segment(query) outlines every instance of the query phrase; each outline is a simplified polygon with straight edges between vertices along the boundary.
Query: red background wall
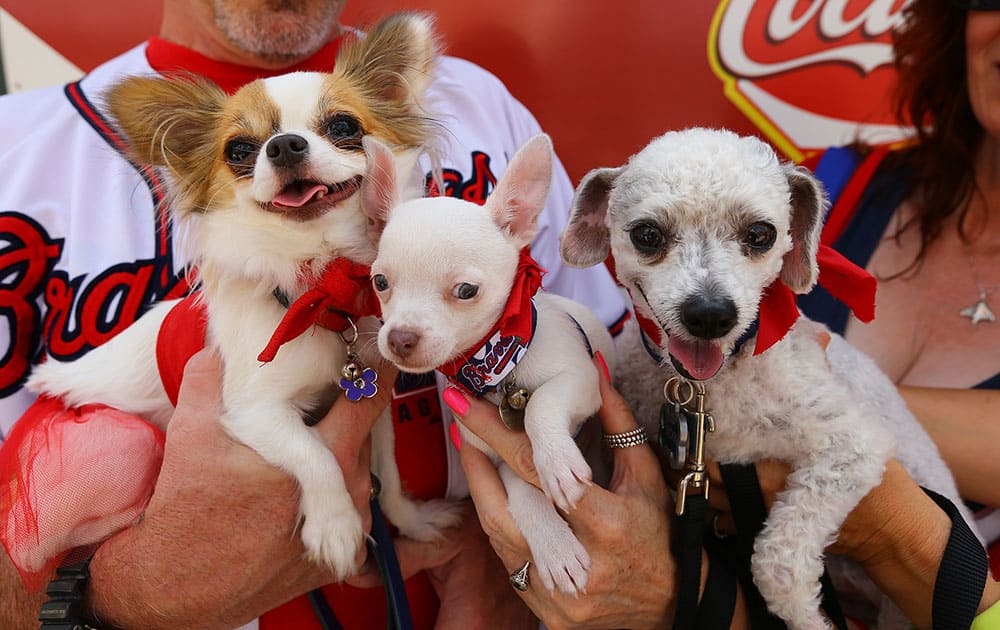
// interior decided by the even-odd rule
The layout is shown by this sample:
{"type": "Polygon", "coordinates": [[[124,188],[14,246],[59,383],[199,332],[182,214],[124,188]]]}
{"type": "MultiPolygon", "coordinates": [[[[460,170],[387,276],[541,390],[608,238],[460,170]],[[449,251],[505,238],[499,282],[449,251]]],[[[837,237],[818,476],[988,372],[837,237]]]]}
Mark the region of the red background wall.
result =
{"type": "MultiPolygon", "coordinates": [[[[558,152],[575,182],[589,168],[619,164],[653,137],[669,129],[695,125],[725,126],[744,133],[756,133],[756,127],[723,93],[723,83],[710,67],[708,45],[713,16],[722,3],[710,0],[623,0],[616,3],[592,0],[348,0],[344,23],[363,26],[387,13],[407,7],[435,13],[449,53],[474,61],[496,73],[533,112],[554,139],[558,152]]],[[[71,3],[57,0],[1,0],[1,6],[84,70],[156,33],[161,9],[159,0],[91,0],[71,3]]],[[[857,9],[879,0],[851,0],[857,9]]],[[[804,0],[800,13],[819,0],[804,0]]]]}

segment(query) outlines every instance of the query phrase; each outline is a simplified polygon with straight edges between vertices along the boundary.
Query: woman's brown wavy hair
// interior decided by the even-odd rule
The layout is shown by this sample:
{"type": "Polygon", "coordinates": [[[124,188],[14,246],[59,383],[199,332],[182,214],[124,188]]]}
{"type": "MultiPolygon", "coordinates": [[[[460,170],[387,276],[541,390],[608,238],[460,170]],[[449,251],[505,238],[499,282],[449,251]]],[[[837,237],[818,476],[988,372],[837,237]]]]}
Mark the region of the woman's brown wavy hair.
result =
{"type": "Polygon", "coordinates": [[[915,0],[905,10],[906,23],[894,34],[894,63],[899,76],[895,94],[896,116],[902,124],[912,124],[916,127],[917,144],[894,158],[908,164],[914,174],[908,199],[915,204],[915,215],[901,228],[901,232],[916,223],[920,229],[921,243],[914,264],[919,265],[929,244],[940,235],[946,219],[957,213],[960,237],[967,238],[963,227],[969,199],[976,192],[974,157],[982,141],[984,130],[975,116],[969,100],[966,69],[965,33],[966,11],[955,7],[947,0],[915,0]]]}

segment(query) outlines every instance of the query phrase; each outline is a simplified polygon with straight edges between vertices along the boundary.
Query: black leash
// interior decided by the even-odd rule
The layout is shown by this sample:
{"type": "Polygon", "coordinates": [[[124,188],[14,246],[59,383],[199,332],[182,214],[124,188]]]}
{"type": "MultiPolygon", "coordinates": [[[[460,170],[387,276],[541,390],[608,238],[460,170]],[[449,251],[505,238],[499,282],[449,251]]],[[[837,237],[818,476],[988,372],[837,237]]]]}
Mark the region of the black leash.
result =
{"type": "MultiPolygon", "coordinates": [[[[714,421],[705,406],[705,389],[703,385],[673,378],[664,385],[665,403],[661,406],[659,439],[662,454],[673,469],[685,468],[686,473],[679,483],[676,496],[677,530],[672,549],[677,560],[679,580],[674,630],[690,630],[728,625],[735,605],[735,578],[741,583],[752,627],[756,630],[785,630],[785,623],[770,612],[754,583],[750,569],[754,540],[763,527],[767,513],[754,466],[721,466],[723,476],[738,531],[737,545],[728,545],[738,559],[727,567],[735,571],[736,577],[724,569],[721,561],[710,563],[708,580],[700,606],[698,599],[702,565],[702,550],[706,547],[704,534],[708,503],[709,482],[704,463],[704,442],[706,434],[714,430],[714,421]]],[[[824,611],[838,630],[847,630],[846,620],[826,570],[821,578],[824,611]]]]}
{"type": "MultiPolygon", "coordinates": [[[[728,464],[720,467],[737,530],[738,548],[741,561],[740,565],[745,568],[739,577],[753,628],[784,629],[786,624],[770,612],[754,583],[750,571],[750,558],[753,552],[754,541],[762,529],[767,513],[755,466],[751,464],[742,465],[728,464]]],[[[838,630],[847,630],[847,622],[828,571],[824,569],[821,579],[822,607],[827,616],[838,630]]]]}
{"type": "Polygon", "coordinates": [[[672,549],[678,564],[679,588],[673,628],[679,630],[720,627],[720,622],[727,626],[735,605],[735,583],[727,577],[720,566],[709,566],[709,575],[701,607],[699,601],[705,521],[708,509],[709,480],[704,463],[704,442],[706,433],[715,430],[712,419],[705,409],[705,387],[701,384],[684,381],[674,378],[665,383],[664,392],[667,402],[661,407],[659,442],[669,464],[676,469],[683,467],[686,471],[677,488],[675,510],[678,517],[677,530],[672,549]],[[686,385],[688,389],[682,393],[681,386],[686,385]],[[705,605],[710,599],[714,602],[711,606],[705,605]]]}
{"type": "Polygon", "coordinates": [[[675,616],[673,630],[692,630],[698,627],[697,618],[699,607],[699,593],[702,564],[703,541],[707,508],[707,500],[702,493],[687,498],[684,511],[677,519],[678,530],[672,548],[677,563],[680,576],[675,616]]]}

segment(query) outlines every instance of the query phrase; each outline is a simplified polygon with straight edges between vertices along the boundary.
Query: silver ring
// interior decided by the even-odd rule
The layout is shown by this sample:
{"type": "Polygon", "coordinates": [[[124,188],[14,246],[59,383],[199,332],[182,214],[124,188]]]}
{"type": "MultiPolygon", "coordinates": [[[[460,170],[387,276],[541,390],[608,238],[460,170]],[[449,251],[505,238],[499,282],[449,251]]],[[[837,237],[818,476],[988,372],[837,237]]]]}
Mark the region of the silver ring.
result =
{"type": "Polygon", "coordinates": [[[645,430],[642,426],[635,429],[621,433],[611,434],[605,434],[603,438],[605,443],[612,448],[627,448],[644,444],[648,442],[648,438],[645,430]]]}
{"type": "Polygon", "coordinates": [[[718,539],[722,539],[727,538],[729,534],[722,532],[718,527],[718,521],[719,513],[715,512],[712,518],[711,523],[713,535],[718,539]]]}
{"type": "Polygon", "coordinates": [[[522,567],[510,574],[509,579],[510,584],[517,590],[523,592],[528,589],[528,570],[531,563],[530,561],[526,561],[522,567]]]}

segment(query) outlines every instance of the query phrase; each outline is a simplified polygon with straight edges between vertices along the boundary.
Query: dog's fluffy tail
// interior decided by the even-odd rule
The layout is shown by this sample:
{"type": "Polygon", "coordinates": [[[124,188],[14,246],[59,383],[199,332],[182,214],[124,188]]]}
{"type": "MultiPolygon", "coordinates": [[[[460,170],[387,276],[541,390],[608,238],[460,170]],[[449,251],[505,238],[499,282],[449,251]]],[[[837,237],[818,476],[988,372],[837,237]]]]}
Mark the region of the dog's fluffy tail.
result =
{"type": "Polygon", "coordinates": [[[35,367],[26,385],[31,391],[60,398],[70,407],[96,403],[104,404],[144,418],[164,429],[173,408],[160,381],[155,354],[157,334],[164,317],[177,301],[159,303],[127,329],[105,344],[93,350],[84,356],[71,362],[48,361],[35,367]]]}

